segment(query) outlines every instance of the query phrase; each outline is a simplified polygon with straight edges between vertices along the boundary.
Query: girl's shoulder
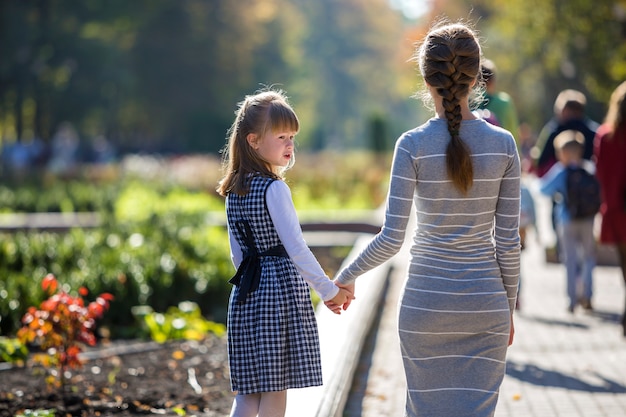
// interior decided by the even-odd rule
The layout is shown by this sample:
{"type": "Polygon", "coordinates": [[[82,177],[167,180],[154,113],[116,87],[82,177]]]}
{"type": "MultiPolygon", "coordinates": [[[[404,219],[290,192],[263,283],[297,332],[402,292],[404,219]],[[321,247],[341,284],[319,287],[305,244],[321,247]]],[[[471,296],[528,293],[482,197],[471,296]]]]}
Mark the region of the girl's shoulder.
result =
{"type": "Polygon", "coordinates": [[[244,199],[253,198],[258,195],[264,195],[273,182],[284,182],[274,178],[258,173],[251,173],[246,176],[245,187],[245,192],[241,193],[229,192],[226,197],[226,199],[244,199]]]}
{"type": "Polygon", "coordinates": [[[286,181],[285,181],[281,179],[270,178],[268,182],[267,183],[268,189],[277,190],[288,191],[291,189],[290,188],[286,181]]]}
{"type": "Polygon", "coordinates": [[[276,179],[260,173],[255,173],[257,174],[251,174],[249,179],[249,183],[251,187],[254,187],[259,188],[257,187],[265,188],[271,185],[272,183],[277,181],[281,182],[283,182],[276,179]]]}
{"type": "Polygon", "coordinates": [[[291,199],[291,191],[289,185],[285,181],[281,179],[271,178],[267,178],[263,183],[263,188],[266,199],[277,199],[281,200],[286,198],[291,199]]]}

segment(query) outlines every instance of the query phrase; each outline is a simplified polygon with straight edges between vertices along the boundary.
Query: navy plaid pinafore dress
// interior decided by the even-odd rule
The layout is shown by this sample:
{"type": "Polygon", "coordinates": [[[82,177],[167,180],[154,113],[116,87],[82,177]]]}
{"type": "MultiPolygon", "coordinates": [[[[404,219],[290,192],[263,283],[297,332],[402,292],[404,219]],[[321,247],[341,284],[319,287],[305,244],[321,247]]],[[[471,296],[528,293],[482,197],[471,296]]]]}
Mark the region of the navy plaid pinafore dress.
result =
{"type": "Polygon", "coordinates": [[[273,179],[254,175],[250,181],[250,192],[243,197],[232,193],[227,196],[227,215],[229,226],[245,256],[253,252],[259,272],[258,284],[254,284],[247,294],[240,294],[244,285],[234,286],[230,297],[227,324],[228,348],[232,390],[242,394],[276,391],[322,385],[322,378],[318,330],[308,286],[292,261],[286,254],[272,255],[281,242],[266,206],[266,192],[273,179]],[[252,243],[256,248],[249,248],[252,243]]]}

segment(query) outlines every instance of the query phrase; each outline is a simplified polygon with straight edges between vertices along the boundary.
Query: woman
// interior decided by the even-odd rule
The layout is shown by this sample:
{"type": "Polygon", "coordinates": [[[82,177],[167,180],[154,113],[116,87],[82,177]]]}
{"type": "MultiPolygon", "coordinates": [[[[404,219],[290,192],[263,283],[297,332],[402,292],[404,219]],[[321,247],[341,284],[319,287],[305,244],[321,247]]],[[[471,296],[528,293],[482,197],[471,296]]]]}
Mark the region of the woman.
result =
{"type": "Polygon", "coordinates": [[[424,124],[403,134],[396,143],[383,228],[356,259],[338,274],[335,283],[354,292],[354,279],[390,258],[401,249],[413,203],[417,219],[407,280],[400,300],[399,333],[408,388],[406,416],[446,417],[451,416],[485,417],[494,415],[499,389],[504,376],[506,351],[513,338],[513,320],[520,269],[520,243],[518,231],[520,207],[520,166],[515,141],[509,132],[476,117],[470,110],[469,100],[471,89],[477,85],[481,62],[481,50],[475,33],[465,24],[439,24],[428,33],[416,55],[429,95],[434,102],[436,115],[424,124]]]}
{"type": "MultiPolygon", "coordinates": [[[[626,84],[625,81],[616,88],[611,97],[608,111],[604,122],[598,130],[594,142],[594,151],[597,168],[596,175],[601,185],[602,205],[600,211],[602,217],[600,237],[600,243],[615,245],[618,253],[624,281],[626,285],[626,166],[624,162],[626,155],[626,84]]],[[[626,337],[626,304],[622,319],[623,333],[626,337]]]]}

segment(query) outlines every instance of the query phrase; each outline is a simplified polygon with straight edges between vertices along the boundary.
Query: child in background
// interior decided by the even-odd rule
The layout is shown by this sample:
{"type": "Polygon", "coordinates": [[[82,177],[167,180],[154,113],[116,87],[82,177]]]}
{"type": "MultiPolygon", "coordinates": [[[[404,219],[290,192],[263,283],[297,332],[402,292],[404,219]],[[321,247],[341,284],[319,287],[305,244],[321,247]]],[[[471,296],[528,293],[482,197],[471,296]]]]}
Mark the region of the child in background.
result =
{"type": "MultiPolygon", "coordinates": [[[[520,201],[520,213],[519,230],[521,251],[523,251],[526,246],[526,241],[527,231],[529,228],[533,228],[536,234],[536,214],[534,200],[528,186],[522,181],[520,185],[521,198],[520,201]]],[[[520,276],[518,295],[515,307],[517,311],[521,308],[521,293],[522,277],[520,276]]]]}
{"type": "Polygon", "coordinates": [[[326,275],[305,242],[291,197],[290,189],[283,180],[283,172],[294,164],[294,137],[299,129],[299,120],[281,91],[265,91],[245,98],[241,103],[231,129],[225,157],[225,174],[218,187],[218,192],[226,198],[226,209],[232,260],[238,271],[231,281],[234,285],[229,302],[227,326],[229,360],[232,390],[237,391],[231,413],[232,417],[283,416],[286,411],[286,389],[322,385],[319,341],[316,321],[307,283],[326,301],[333,301],[335,314],[353,297],[346,290],[338,288],[326,275]]]}
{"type": "Polygon", "coordinates": [[[585,147],[585,138],[581,132],[574,130],[566,130],[557,135],[554,141],[554,145],[558,162],[554,164],[541,180],[540,190],[543,194],[554,197],[556,202],[555,211],[556,230],[560,244],[561,260],[565,265],[567,277],[567,290],[569,301],[568,311],[573,312],[579,302],[584,309],[591,310],[592,284],[592,274],[596,263],[595,242],[593,231],[594,217],[575,219],[568,208],[567,191],[568,174],[571,168],[583,168],[583,154],[585,147]],[[580,281],[582,293],[578,294],[579,281],[580,281]]]}

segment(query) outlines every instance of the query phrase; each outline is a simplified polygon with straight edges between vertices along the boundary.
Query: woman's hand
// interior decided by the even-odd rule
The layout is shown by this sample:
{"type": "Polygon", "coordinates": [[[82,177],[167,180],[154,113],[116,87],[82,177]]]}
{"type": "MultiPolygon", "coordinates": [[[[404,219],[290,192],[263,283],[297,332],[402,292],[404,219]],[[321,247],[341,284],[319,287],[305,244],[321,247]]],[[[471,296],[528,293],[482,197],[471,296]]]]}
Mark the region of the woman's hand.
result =
{"type": "Polygon", "coordinates": [[[511,320],[510,333],[509,337],[508,346],[511,346],[513,342],[514,338],[514,332],[515,334],[514,325],[513,316],[511,313],[511,320]]]}

